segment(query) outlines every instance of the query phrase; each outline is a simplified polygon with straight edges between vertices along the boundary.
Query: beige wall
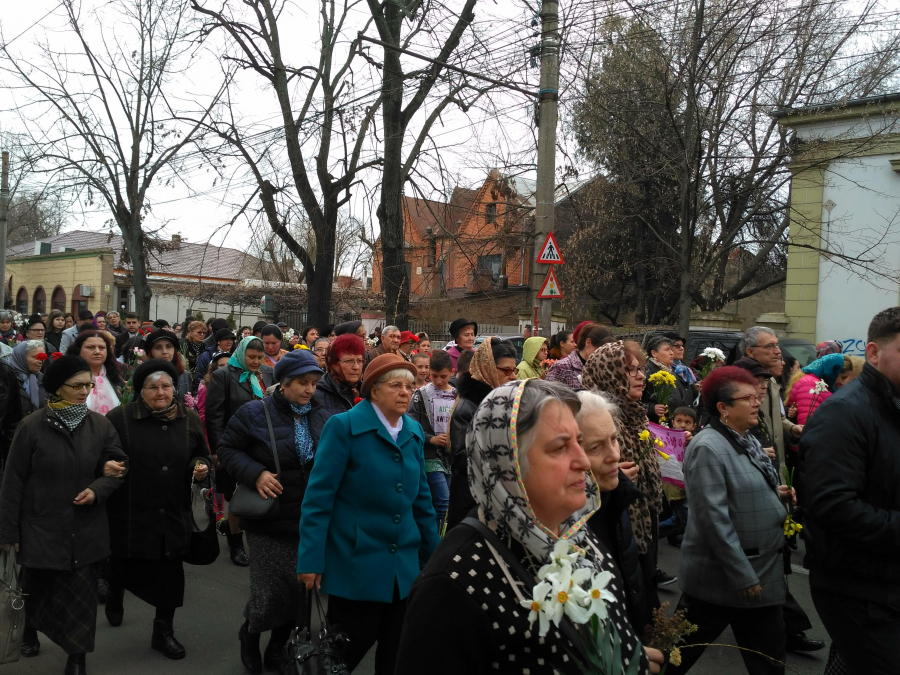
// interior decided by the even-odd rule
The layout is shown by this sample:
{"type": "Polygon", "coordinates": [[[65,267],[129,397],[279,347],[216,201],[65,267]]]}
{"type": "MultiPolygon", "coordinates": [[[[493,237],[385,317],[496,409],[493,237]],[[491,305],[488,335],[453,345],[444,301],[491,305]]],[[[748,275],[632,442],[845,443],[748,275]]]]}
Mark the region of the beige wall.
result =
{"type": "Polygon", "coordinates": [[[70,312],[76,285],[92,285],[93,295],[87,299],[87,307],[92,313],[106,308],[106,296],[104,292],[104,285],[110,285],[110,292],[114,294],[113,279],[113,254],[111,250],[100,249],[86,251],[64,252],[10,259],[7,263],[7,269],[11,277],[11,290],[14,306],[18,307],[17,299],[20,288],[24,287],[28,294],[28,313],[34,312],[34,293],[38,286],[42,286],[46,294],[46,311],[51,310],[53,291],[57,286],[61,286],[65,293],[65,309],[70,312]]]}

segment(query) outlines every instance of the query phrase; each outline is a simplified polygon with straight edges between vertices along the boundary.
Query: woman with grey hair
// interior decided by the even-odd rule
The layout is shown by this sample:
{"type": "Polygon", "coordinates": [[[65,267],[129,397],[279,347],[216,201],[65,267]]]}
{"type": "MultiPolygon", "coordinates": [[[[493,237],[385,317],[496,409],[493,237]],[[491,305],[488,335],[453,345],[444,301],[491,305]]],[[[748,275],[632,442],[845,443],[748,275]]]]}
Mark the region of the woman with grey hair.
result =
{"type": "Polygon", "coordinates": [[[29,340],[20,343],[13,349],[8,362],[16,374],[20,384],[20,392],[23,417],[44,406],[46,402],[46,394],[42,386],[43,376],[41,370],[47,358],[44,340],[29,340]]]}
{"type": "Polygon", "coordinates": [[[191,483],[206,480],[210,464],[208,448],[199,416],[174,395],[178,372],[170,360],[152,359],[138,366],[133,375],[135,400],[112,410],[107,417],[117,431],[129,460],[129,469],[123,487],[110,498],[108,511],[111,537],[110,578],[105,613],[111,626],[121,626],[124,614],[124,591],[127,590],[156,609],[150,646],[172,660],[184,658],[187,652],[174,636],[173,620],[176,609],[184,604],[184,581],[183,558],[189,552],[192,532],[191,483]]]}
{"type": "MultiPolygon", "coordinates": [[[[306,588],[319,588],[329,595],[327,618],[331,624],[339,624],[350,639],[344,650],[346,666],[352,671],[376,641],[375,675],[393,675],[409,591],[420,570],[420,560],[428,560],[439,541],[436,519],[424,464],[424,435],[420,425],[406,414],[413,391],[416,367],[396,354],[384,354],[370,361],[360,392],[363,400],[347,412],[331,416],[321,434],[316,458],[301,507],[297,571],[306,588]]],[[[435,653],[417,664],[428,663],[431,668],[435,653]]]]}
{"type": "MultiPolygon", "coordinates": [[[[535,619],[532,591],[542,566],[553,563],[559,542],[567,542],[566,554],[578,570],[573,576],[606,577],[605,611],[621,642],[622,668],[639,657],[640,673],[657,672],[663,655],[656,650],[644,649],[629,624],[623,589],[612,558],[586,525],[600,506],[599,490],[590,473],[590,462],[582,448],[575,416],[582,405],[573,391],[563,384],[534,379],[503,384],[489,393],[478,408],[468,433],[469,485],[478,505],[477,518],[469,518],[448,532],[414,586],[402,636],[397,675],[421,673],[421,663],[429,663],[429,675],[481,675],[489,673],[576,674],[583,672],[573,655],[581,648],[569,639],[574,629],[567,618],[554,626],[535,619]]],[[[563,603],[576,597],[567,585],[552,597],[563,603]]]]}

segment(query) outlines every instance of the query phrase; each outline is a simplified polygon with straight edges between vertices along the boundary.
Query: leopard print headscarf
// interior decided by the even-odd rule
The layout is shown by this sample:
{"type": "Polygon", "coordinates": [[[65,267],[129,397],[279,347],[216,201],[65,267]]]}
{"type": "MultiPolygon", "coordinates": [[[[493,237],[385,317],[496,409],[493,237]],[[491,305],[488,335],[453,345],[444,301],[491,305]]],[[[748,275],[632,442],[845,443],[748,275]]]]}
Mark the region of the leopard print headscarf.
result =
{"type": "MultiPolygon", "coordinates": [[[[618,341],[600,346],[586,361],[582,375],[582,383],[585,388],[605,393],[614,399],[620,411],[616,424],[619,432],[619,440],[622,461],[634,461],[640,453],[639,434],[649,426],[645,406],[628,395],[629,388],[628,377],[625,371],[625,353],[623,341],[618,341]]],[[[635,483],[643,496],[629,507],[635,541],[641,553],[645,554],[653,538],[652,517],[662,511],[662,479],[658,462],[654,461],[655,453],[651,453],[641,461],[635,483]]]]}

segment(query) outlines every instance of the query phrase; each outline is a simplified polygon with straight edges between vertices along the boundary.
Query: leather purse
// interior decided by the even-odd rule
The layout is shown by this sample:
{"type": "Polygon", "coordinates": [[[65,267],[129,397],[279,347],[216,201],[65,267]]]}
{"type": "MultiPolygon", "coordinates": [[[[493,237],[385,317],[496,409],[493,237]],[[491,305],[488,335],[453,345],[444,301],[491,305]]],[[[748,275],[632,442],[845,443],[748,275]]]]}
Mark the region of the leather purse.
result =
{"type": "Polygon", "coordinates": [[[25,622],[24,600],[19,581],[19,574],[14,547],[11,545],[9,551],[0,550],[0,665],[19,661],[25,622]]]}
{"type": "Polygon", "coordinates": [[[300,625],[294,628],[284,649],[284,662],[281,668],[281,675],[350,675],[350,670],[346,667],[343,657],[343,644],[349,641],[346,634],[333,631],[326,618],[317,589],[314,587],[307,591],[306,604],[305,631],[300,625]],[[311,618],[313,600],[316,605],[321,627],[318,642],[312,643],[311,618]]]}
{"type": "Polygon", "coordinates": [[[208,565],[213,563],[218,557],[220,549],[215,526],[216,522],[211,500],[207,499],[208,489],[202,489],[199,483],[191,482],[192,497],[191,524],[192,528],[189,551],[184,557],[184,562],[194,565],[208,565]],[[206,524],[202,526],[197,523],[205,520],[206,524]]]}
{"type": "MultiPolygon", "coordinates": [[[[229,512],[242,519],[253,520],[276,518],[280,507],[277,497],[263,498],[256,489],[239,484],[235,490],[229,503],[229,512]]],[[[262,405],[266,418],[269,433],[271,449],[273,453],[277,476],[281,474],[280,463],[270,413],[264,400],[262,405]]]]}

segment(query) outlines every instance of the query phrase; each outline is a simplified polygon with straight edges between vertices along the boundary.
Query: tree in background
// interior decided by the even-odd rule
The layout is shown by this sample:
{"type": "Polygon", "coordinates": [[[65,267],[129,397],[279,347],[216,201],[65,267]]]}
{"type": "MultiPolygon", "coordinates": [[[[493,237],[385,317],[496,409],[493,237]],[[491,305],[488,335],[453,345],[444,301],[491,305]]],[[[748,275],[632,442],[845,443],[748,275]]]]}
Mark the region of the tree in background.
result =
{"type": "Polygon", "coordinates": [[[148,281],[148,243],[143,221],[152,209],[151,189],[165,181],[164,169],[176,172],[180,153],[197,140],[202,128],[200,121],[185,125],[176,110],[191,105],[198,120],[204,120],[219,96],[213,91],[205,104],[189,104],[181,92],[174,94],[175,82],[184,77],[197,45],[187,7],[179,0],[111,0],[88,14],[89,22],[83,20],[80,4],[73,0],[61,0],[66,19],[66,31],[35,44],[37,57],[27,61],[4,43],[5,71],[28,99],[16,101],[29,168],[37,176],[45,176],[49,189],[79,197],[84,208],[99,205],[109,211],[111,225],[120,230],[132,267],[131,280],[140,317],[148,317],[152,293],[148,281]],[[69,50],[69,37],[77,47],[69,50]]]}

